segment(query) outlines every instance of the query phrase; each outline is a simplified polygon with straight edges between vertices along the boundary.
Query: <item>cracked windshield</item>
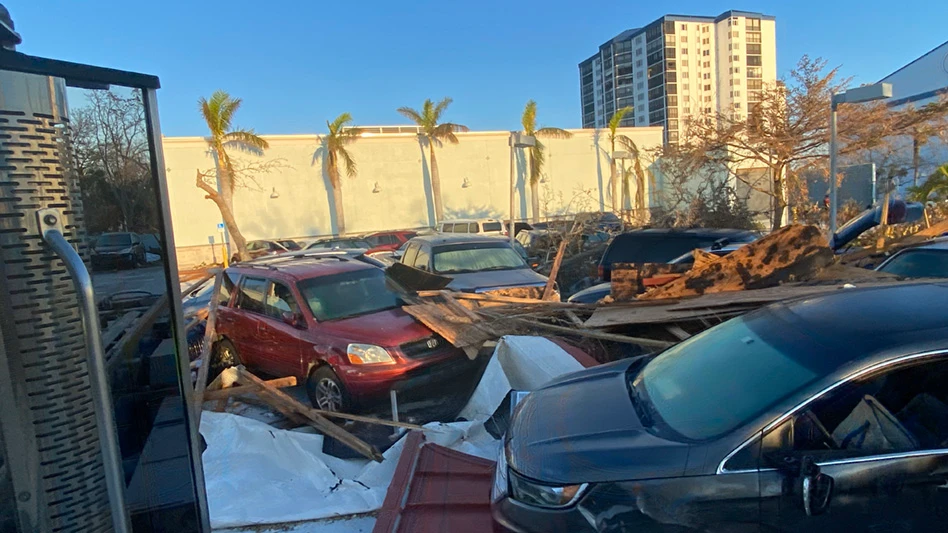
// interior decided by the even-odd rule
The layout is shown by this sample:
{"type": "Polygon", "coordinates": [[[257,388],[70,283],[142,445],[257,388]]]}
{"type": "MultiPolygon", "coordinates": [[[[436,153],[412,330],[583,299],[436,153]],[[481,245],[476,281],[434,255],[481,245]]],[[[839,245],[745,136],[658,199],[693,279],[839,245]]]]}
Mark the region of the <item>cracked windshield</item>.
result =
{"type": "Polygon", "coordinates": [[[948,3],[931,0],[897,8],[877,0],[626,3],[606,2],[250,2],[0,0],[0,533],[221,533],[924,532],[948,532],[948,32],[948,3]]]}

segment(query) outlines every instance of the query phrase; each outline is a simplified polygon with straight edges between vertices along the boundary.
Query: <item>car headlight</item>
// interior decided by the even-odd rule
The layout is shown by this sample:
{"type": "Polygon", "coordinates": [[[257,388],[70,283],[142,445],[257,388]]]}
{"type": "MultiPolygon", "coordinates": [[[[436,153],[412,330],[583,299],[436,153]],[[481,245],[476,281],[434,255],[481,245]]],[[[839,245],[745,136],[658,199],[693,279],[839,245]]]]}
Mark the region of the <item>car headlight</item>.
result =
{"type": "Polygon", "coordinates": [[[391,364],[395,362],[389,353],[383,348],[375,345],[365,344],[349,344],[347,348],[347,353],[349,361],[353,364],[391,364]]]}
{"type": "Polygon", "coordinates": [[[506,458],[505,446],[501,443],[500,450],[496,464],[496,468],[494,476],[494,480],[491,492],[491,502],[497,502],[508,494],[508,464],[506,458]]]}
{"type": "Polygon", "coordinates": [[[558,486],[542,484],[527,480],[513,471],[509,471],[509,481],[511,496],[520,502],[539,507],[554,508],[561,508],[569,506],[576,502],[585,491],[588,484],[564,485],[558,486]]]}

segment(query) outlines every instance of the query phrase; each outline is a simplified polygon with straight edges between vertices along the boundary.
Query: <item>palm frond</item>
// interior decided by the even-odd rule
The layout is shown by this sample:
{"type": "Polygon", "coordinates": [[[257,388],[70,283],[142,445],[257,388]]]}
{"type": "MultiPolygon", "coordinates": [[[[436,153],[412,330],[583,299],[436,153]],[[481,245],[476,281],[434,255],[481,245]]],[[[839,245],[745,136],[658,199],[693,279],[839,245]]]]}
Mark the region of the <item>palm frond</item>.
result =
{"type": "Polygon", "coordinates": [[[639,157],[639,151],[637,145],[628,137],[624,135],[618,135],[615,137],[615,141],[620,148],[631,153],[632,157],[637,158],[639,157]]]}
{"type": "Polygon", "coordinates": [[[537,141],[536,145],[530,148],[529,152],[531,160],[530,173],[530,182],[532,186],[538,183],[542,175],[542,168],[545,161],[544,145],[541,142],[537,141]]]}
{"type": "Polygon", "coordinates": [[[330,127],[331,132],[336,133],[340,132],[345,126],[352,122],[352,118],[351,114],[347,112],[343,112],[333,121],[330,127]]]}
{"type": "Polygon", "coordinates": [[[205,98],[201,97],[198,102],[199,104],[199,108],[211,134],[211,137],[217,139],[224,131],[220,128],[219,117],[216,112],[216,108],[212,108],[212,103],[205,98]]]}
{"type": "Polygon", "coordinates": [[[633,107],[628,106],[618,109],[613,116],[609,119],[608,128],[613,136],[614,135],[620,123],[625,116],[629,113],[633,111],[633,107]]]}
{"type": "Polygon", "coordinates": [[[338,154],[339,158],[341,158],[346,168],[346,173],[349,178],[354,178],[357,173],[357,165],[355,161],[349,152],[343,148],[339,148],[336,153],[338,154]]]}
{"type": "Polygon", "coordinates": [[[264,139],[258,136],[251,130],[236,130],[224,134],[222,138],[223,144],[226,148],[233,148],[246,153],[250,153],[256,155],[262,155],[264,150],[269,148],[268,142],[264,139]]]}
{"type": "Polygon", "coordinates": [[[560,139],[566,139],[571,138],[573,134],[566,130],[560,128],[550,127],[544,127],[535,131],[534,135],[537,137],[553,138],[560,139]]]}
{"type": "Polygon", "coordinates": [[[397,112],[412,121],[417,125],[422,126],[424,125],[424,120],[422,116],[419,112],[412,108],[408,107],[401,107],[397,109],[397,112]]]}
{"type": "Polygon", "coordinates": [[[222,130],[229,130],[231,127],[233,122],[233,118],[236,112],[241,106],[242,102],[241,98],[231,98],[224,92],[225,98],[220,107],[220,125],[222,130]]]}
{"type": "Polygon", "coordinates": [[[537,105],[534,100],[529,100],[526,104],[522,115],[521,122],[525,134],[534,136],[536,128],[536,121],[537,105]]]}
{"type": "Polygon", "coordinates": [[[440,142],[446,141],[452,144],[458,144],[459,142],[454,133],[460,131],[468,131],[468,127],[452,123],[442,123],[434,127],[429,137],[440,142]]]}
{"type": "MultiPolygon", "coordinates": [[[[445,97],[435,105],[431,113],[433,121],[431,122],[436,123],[439,121],[440,117],[446,109],[453,101],[450,97],[445,97]]],[[[426,105],[431,103],[431,100],[426,100],[426,105]]]]}

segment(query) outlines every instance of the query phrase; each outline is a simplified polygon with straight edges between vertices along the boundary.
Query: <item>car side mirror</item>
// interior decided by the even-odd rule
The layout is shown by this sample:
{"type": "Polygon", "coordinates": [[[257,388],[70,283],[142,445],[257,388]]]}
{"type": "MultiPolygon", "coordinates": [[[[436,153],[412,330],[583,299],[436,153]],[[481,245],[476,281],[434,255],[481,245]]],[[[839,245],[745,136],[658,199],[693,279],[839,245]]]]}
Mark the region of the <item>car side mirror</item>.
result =
{"type": "Polygon", "coordinates": [[[820,471],[820,467],[811,456],[806,456],[801,460],[800,472],[803,506],[807,516],[816,516],[824,513],[829,507],[834,485],[834,479],[820,471]]]}
{"type": "Polygon", "coordinates": [[[297,313],[289,312],[282,312],[282,318],[283,322],[294,327],[301,328],[303,327],[302,318],[297,313]]]}

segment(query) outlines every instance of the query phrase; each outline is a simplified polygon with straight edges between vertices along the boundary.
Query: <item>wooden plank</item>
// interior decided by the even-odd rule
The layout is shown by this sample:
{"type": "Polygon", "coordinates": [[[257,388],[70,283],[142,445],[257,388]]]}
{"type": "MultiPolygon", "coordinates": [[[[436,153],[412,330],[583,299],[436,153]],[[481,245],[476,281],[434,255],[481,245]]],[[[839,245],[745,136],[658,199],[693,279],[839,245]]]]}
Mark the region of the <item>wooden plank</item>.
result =
{"type": "Polygon", "coordinates": [[[208,317],[205,328],[204,344],[199,359],[201,363],[197,373],[197,379],[193,393],[192,404],[192,409],[195,422],[199,426],[203,403],[203,397],[208,375],[211,355],[216,337],[216,321],[220,295],[220,290],[224,274],[222,270],[216,269],[214,286],[208,310],[208,317]]]}
{"type": "MultiPolygon", "coordinates": [[[[540,304],[555,308],[594,309],[596,306],[592,304],[579,304],[567,302],[546,301],[539,299],[519,298],[482,293],[452,292],[451,296],[456,299],[463,300],[471,300],[518,304],[540,304]]],[[[442,295],[441,291],[419,291],[418,296],[425,297],[442,295]]]]}
{"type": "Polygon", "coordinates": [[[384,459],[377,448],[363,441],[325,418],[314,410],[305,406],[277,388],[270,386],[265,382],[248,371],[242,366],[237,366],[241,381],[257,385],[260,389],[255,395],[292,420],[298,420],[319,430],[325,435],[332,437],[368,458],[380,462],[384,459]]]}
{"type": "Polygon", "coordinates": [[[575,325],[580,327],[584,327],[584,322],[577,316],[573,310],[568,309],[564,311],[565,316],[575,325]]]}
{"type": "Polygon", "coordinates": [[[548,301],[552,298],[553,294],[554,285],[563,259],[568,241],[565,239],[560,242],[544,291],[541,300],[548,301]]]}
{"type": "MultiPolygon", "coordinates": [[[[230,386],[223,383],[218,390],[210,390],[210,384],[204,394],[204,402],[215,400],[227,399],[233,396],[245,394],[253,394],[259,391],[260,387],[253,385],[244,385],[230,386]]],[[[277,388],[283,388],[296,386],[298,380],[293,376],[279,378],[265,381],[267,384],[277,388]]]]}
{"type": "Polygon", "coordinates": [[[665,348],[674,344],[666,341],[628,336],[603,332],[596,330],[561,326],[520,318],[495,315],[495,318],[521,323],[531,327],[560,333],[585,337],[601,340],[633,344],[649,348],[665,348]]]}

